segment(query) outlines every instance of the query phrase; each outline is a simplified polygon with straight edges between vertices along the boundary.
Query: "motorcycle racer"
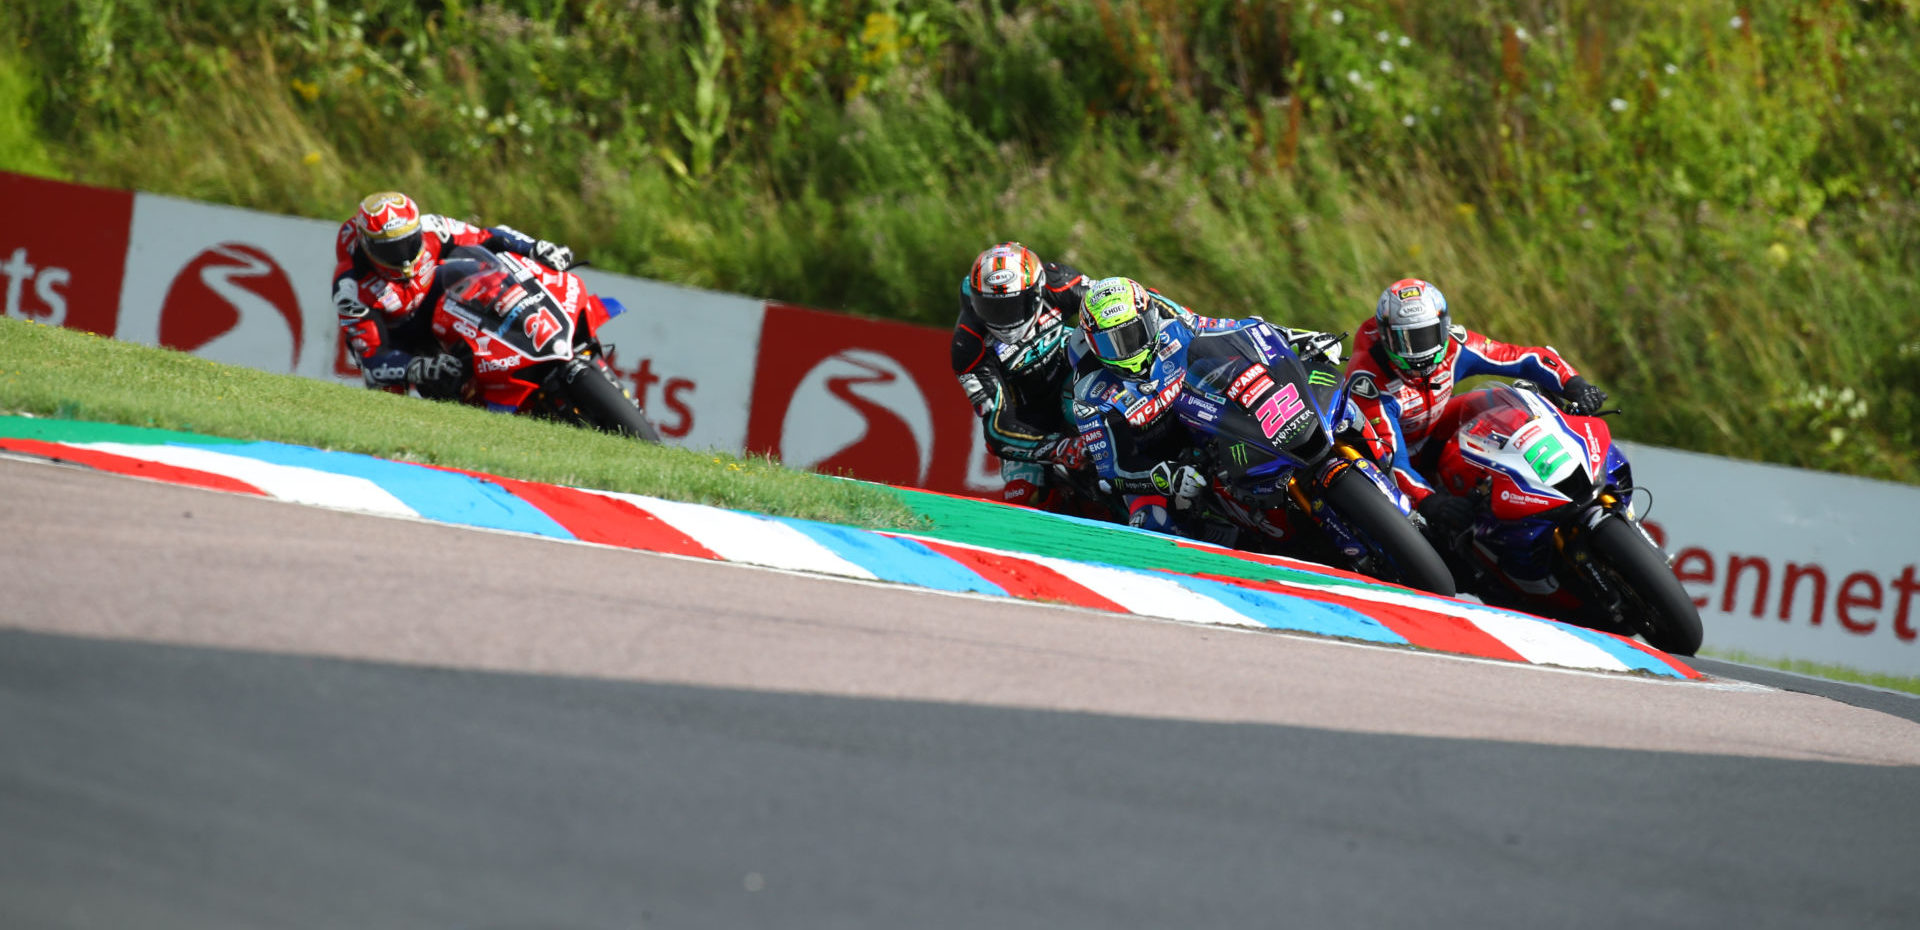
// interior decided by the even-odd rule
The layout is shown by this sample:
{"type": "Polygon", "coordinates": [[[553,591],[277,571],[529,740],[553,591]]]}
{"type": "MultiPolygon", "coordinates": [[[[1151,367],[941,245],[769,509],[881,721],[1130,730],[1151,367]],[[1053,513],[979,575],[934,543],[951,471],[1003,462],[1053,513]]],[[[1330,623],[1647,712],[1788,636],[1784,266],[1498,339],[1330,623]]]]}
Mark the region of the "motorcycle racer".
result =
{"type": "Polygon", "coordinates": [[[443,353],[428,331],[427,297],[441,256],[457,246],[473,246],[530,257],[560,272],[576,264],[570,248],[532,238],[504,225],[484,229],[443,215],[425,213],[405,194],[388,190],[367,196],[336,235],[336,266],[332,281],[333,297],[340,324],[367,387],[403,392],[412,384],[425,397],[445,399],[456,397],[466,376],[459,358],[443,353]]]}
{"type": "MultiPolygon", "coordinates": [[[[1095,281],[1085,293],[1080,320],[1080,375],[1074,387],[1073,410],[1087,453],[1093,460],[1102,490],[1119,495],[1125,502],[1129,525],[1149,530],[1205,536],[1204,527],[1185,527],[1187,512],[1206,488],[1206,479],[1194,466],[1178,462],[1193,440],[1172,409],[1184,383],[1187,346],[1198,333],[1231,331],[1263,321],[1256,317],[1242,320],[1202,316],[1129,278],[1115,277],[1095,281]]],[[[1326,340],[1317,332],[1274,327],[1292,345],[1326,340]]]]}
{"type": "Polygon", "coordinates": [[[1066,345],[1072,332],[1071,317],[1087,287],[1088,277],[1070,265],[1043,261],[1032,250],[1017,242],[1001,242],[979,253],[960,287],[960,310],[951,345],[951,367],[980,420],[986,444],[1001,459],[1005,501],[1048,509],[1061,503],[1051,466],[1072,471],[1083,467],[1085,459],[1080,439],[1065,410],[1073,368],[1066,345]]]}
{"type": "Polygon", "coordinates": [[[1377,300],[1374,316],[1359,328],[1346,370],[1352,398],[1379,437],[1378,455],[1429,526],[1442,531],[1460,530],[1472,517],[1471,503],[1435,487],[1424,475],[1431,474],[1442,442],[1459,426],[1461,412],[1453,402],[1454,387],[1462,379],[1483,374],[1527,379],[1560,396],[1569,412],[1591,414],[1606,402],[1607,394],[1588,382],[1550,346],[1534,347],[1511,345],[1452,324],[1447,299],[1437,287],[1422,279],[1402,279],[1389,285],[1377,300]]]}

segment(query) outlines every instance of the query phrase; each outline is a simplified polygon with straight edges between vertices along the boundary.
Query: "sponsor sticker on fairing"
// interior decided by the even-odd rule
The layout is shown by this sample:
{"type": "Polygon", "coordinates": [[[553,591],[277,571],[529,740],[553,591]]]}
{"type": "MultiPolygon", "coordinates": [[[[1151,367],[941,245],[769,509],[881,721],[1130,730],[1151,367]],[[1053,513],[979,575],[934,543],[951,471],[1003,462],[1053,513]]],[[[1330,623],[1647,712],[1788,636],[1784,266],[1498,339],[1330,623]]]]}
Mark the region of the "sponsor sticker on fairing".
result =
{"type": "Polygon", "coordinates": [[[1503,489],[1500,494],[1500,499],[1505,502],[1528,505],[1541,506],[1551,505],[1560,502],[1523,492],[1503,489]]]}
{"type": "Polygon", "coordinates": [[[1262,387],[1258,390],[1248,391],[1248,389],[1264,379],[1268,388],[1272,383],[1267,377],[1267,370],[1261,365],[1252,365],[1240,374],[1230,385],[1227,393],[1245,405],[1251,406],[1253,402],[1266,387],[1262,387]]]}

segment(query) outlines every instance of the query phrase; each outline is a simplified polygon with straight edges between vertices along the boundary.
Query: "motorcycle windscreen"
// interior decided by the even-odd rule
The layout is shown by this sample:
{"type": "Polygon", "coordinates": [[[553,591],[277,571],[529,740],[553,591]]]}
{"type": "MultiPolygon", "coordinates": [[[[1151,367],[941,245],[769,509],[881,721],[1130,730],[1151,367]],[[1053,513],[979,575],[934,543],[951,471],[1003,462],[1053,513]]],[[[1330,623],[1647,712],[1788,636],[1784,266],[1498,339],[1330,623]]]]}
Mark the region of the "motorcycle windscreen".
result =
{"type": "Polygon", "coordinates": [[[480,328],[531,360],[563,359],[571,354],[571,339],[574,323],[529,270],[513,268],[494,254],[476,249],[463,251],[460,260],[446,263],[449,274],[440,279],[448,300],[460,306],[479,321],[480,328]]]}
{"type": "Polygon", "coordinates": [[[1576,502],[1588,500],[1595,492],[1588,466],[1588,449],[1577,435],[1567,429],[1566,421],[1545,403],[1533,403],[1519,390],[1506,385],[1493,385],[1460,396],[1455,402],[1463,405],[1462,424],[1455,434],[1461,450],[1484,461],[1493,462],[1517,477],[1522,488],[1530,485],[1576,502]]]}
{"type": "Polygon", "coordinates": [[[1216,451],[1232,477],[1261,476],[1298,465],[1314,464],[1331,452],[1331,442],[1307,382],[1308,372],[1291,354],[1273,344],[1270,328],[1255,327],[1244,330],[1209,334],[1194,339],[1189,349],[1189,372],[1197,387],[1228,400],[1216,426],[1216,451]]]}

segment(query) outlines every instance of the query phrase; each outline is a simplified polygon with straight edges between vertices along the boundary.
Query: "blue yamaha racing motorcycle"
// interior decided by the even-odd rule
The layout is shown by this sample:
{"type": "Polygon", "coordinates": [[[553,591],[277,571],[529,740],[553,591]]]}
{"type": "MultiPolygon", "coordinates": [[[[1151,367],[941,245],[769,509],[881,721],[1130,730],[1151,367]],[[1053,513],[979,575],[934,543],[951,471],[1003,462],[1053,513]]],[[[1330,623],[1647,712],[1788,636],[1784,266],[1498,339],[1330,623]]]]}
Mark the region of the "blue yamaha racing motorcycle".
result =
{"type": "Polygon", "coordinates": [[[1410,501],[1362,451],[1356,429],[1360,419],[1333,358],[1324,351],[1339,340],[1332,336],[1301,346],[1304,359],[1267,323],[1254,323],[1236,330],[1195,335],[1185,348],[1185,375],[1172,407],[1194,440],[1187,459],[1209,479],[1209,492],[1201,503],[1205,517],[1224,518],[1239,529],[1234,545],[1350,568],[1365,575],[1446,596],[1457,593],[1452,572],[1415,524],[1410,501]]]}

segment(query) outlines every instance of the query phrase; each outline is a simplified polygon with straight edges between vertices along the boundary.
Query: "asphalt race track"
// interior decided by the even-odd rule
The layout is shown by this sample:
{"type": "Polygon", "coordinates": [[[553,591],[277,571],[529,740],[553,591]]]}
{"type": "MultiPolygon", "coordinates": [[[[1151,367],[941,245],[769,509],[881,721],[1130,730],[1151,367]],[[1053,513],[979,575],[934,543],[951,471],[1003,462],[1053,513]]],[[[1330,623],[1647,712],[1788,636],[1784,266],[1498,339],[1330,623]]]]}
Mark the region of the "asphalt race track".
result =
{"type": "Polygon", "coordinates": [[[0,466],[0,927],[278,928],[1349,927],[1913,927],[1920,912],[1920,700],[1703,662],[1707,684],[1560,671],[844,581],[316,509],[3,459],[0,466]]]}

